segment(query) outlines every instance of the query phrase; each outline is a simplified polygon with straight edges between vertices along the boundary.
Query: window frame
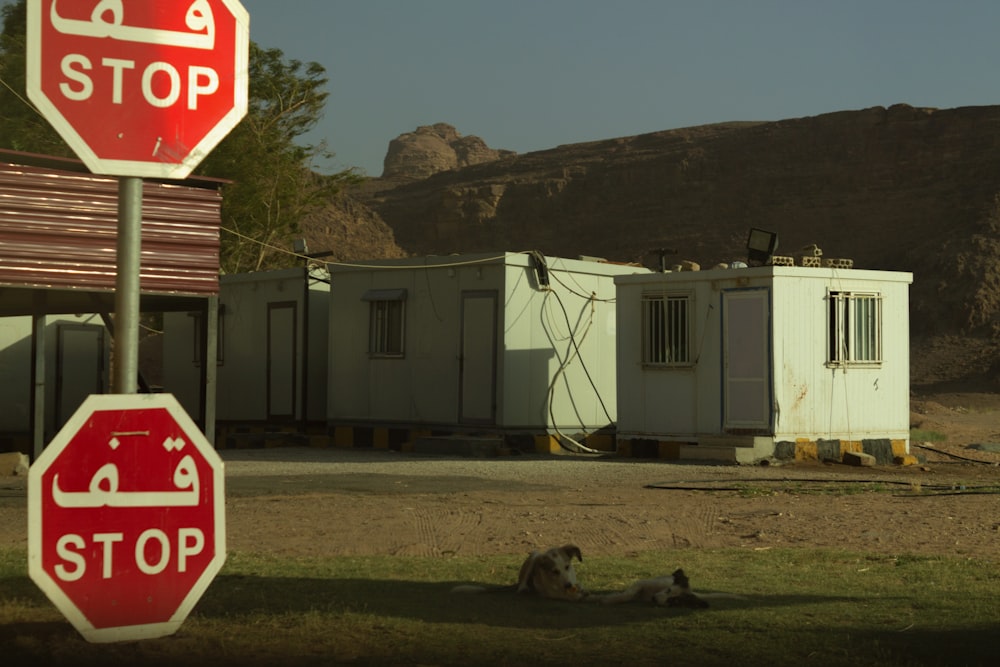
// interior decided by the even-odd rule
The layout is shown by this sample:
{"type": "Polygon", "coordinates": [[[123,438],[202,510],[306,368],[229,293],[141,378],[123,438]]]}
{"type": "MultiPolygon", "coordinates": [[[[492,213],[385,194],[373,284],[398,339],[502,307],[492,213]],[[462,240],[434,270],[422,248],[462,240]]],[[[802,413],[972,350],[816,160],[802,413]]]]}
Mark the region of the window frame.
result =
{"type": "MultiPolygon", "coordinates": [[[[195,367],[201,367],[201,337],[204,319],[205,311],[191,311],[186,314],[191,319],[193,331],[191,363],[195,367]]],[[[216,367],[224,366],[226,307],[224,303],[218,304],[217,319],[216,367]]]]}
{"type": "Polygon", "coordinates": [[[640,358],[643,368],[660,369],[686,368],[694,365],[692,345],[691,317],[693,298],[691,292],[651,292],[642,294],[640,305],[640,358]]]}
{"type": "Polygon", "coordinates": [[[827,366],[834,368],[880,368],[883,364],[883,295],[876,291],[829,290],[827,296],[827,366]]]}
{"type": "Polygon", "coordinates": [[[366,298],[369,304],[368,354],[370,358],[395,359],[405,358],[406,328],[405,324],[406,312],[405,292],[403,297],[391,298],[366,298]]]}

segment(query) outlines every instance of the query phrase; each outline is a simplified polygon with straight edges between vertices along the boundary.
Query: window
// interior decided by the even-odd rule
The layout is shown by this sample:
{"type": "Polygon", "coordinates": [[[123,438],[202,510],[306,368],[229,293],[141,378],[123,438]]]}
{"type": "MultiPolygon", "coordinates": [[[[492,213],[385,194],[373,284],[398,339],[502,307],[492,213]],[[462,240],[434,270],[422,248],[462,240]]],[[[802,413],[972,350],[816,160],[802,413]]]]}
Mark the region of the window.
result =
{"type": "Polygon", "coordinates": [[[877,365],[882,363],[881,328],[881,295],[877,293],[863,292],[831,291],[829,295],[829,363],[834,366],[877,365]]]}
{"type": "Polygon", "coordinates": [[[673,366],[688,365],[690,361],[689,308],[689,297],[685,295],[644,295],[642,301],[642,362],[647,365],[662,366],[673,366]]]}
{"type": "MultiPolygon", "coordinates": [[[[203,311],[187,312],[192,321],[192,365],[200,368],[202,352],[202,342],[204,323],[203,311]]],[[[220,303],[218,307],[216,352],[216,366],[222,366],[224,362],[225,330],[226,305],[220,303]]]]}
{"type": "Polygon", "coordinates": [[[369,354],[374,357],[403,357],[405,328],[404,323],[406,290],[368,290],[362,299],[370,303],[369,343],[369,354]]]}

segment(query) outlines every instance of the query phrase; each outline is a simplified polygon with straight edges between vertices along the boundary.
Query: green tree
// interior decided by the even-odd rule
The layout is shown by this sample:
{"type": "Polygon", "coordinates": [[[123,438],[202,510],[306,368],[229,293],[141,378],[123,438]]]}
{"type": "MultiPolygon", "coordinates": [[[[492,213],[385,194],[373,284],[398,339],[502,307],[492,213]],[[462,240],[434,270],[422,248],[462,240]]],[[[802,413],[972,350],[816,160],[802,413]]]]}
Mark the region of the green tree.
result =
{"type": "MultiPolygon", "coordinates": [[[[293,265],[298,259],[280,250],[290,250],[290,239],[299,233],[300,222],[309,211],[328,202],[345,182],[358,179],[352,170],[326,176],[313,171],[316,160],[331,155],[324,145],[299,144],[300,137],[313,128],[322,115],[327,95],[327,76],[322,65],[286,59],[279,49],[264,49],[252,42],[250,46],[248,115],[201,164],[196,174],[229,180],[223,187],[221,268],[228,273],[293,265]]],[[[27,100],[25,92],[26,36],[26,0],[16,0],[0,7],[4,30],[0,36],[0,147],[49,155],[72,156],[71,150],[27,100]]]]}
{"type": "Polygon", "coordinates": [[[315,126],[321,116],[328,93],[324,90],[327,82],[324,68],[318,64],[286,59],[279,49],[265,49],[251,43],[249,64],[250,76],[248,115],[205,160],[197,173],[233,180],[224,188],[222,268],[226,273],[287,266],[297,262],[296,258],[280,251],[288,248],[290,239],[300,232],[299,222],[309,211],[328,202],[345,182],[356,180],[357,176],[351,170],[331,175],[320,175],[311,168],[317,159],[331,156],[325,145],[305,145],[296,140],[315,126]]]}
{"type": "Polygon", "coordinates": [[[3,24],[3,31],[0,35],[0,147],[21,151],[68,157],[73,155],[71,150],[52,127],[37,111],[26,98],[26,0],[19,0],[0,8],[3,24]]]}

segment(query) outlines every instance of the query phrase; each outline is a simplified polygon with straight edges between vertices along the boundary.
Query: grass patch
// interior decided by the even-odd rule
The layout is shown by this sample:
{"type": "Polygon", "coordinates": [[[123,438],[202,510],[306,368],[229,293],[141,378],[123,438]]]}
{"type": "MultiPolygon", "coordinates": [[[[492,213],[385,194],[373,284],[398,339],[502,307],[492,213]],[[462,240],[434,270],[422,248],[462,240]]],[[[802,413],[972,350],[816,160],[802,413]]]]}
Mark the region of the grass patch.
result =
{"type": "Polygon", "coordinates": [[[167,638],[134,643],[95,645],[86,643],[27,578],[24,551],[0,549],[0,638],[5,664],[102,665],[398,665],[421,664],[450,665],[662,665],[887,665],[994,664],[995,629],[1000,623],[1000,577],[994,563],[955,558],[893,557],[825,550],[774,550],[760,552],[737,550],[646,552],[630,558],[590,558],[578,568],[582,580],[594,593],[619,590],[638,578],[662,574],[682,565],[698,590],[740,593],[745,599],[714,599],[709,610],[671,609],[635,604],[614,607],[556,602],[504,593],[474,595],[449,593],[453,584],[473,582],[508,584],[515,578],[521,558],[506,556],[474,558],[381,557],[313,559],[265,557],[242,553],[231,554],[228,563],[177,634],[167,638]]]}
{"type": "Polygon", "coordinates": [[[910,442],[941,442],[947,440],[947,436],[937,431],[920,429],[910,429],[910,442]]]}

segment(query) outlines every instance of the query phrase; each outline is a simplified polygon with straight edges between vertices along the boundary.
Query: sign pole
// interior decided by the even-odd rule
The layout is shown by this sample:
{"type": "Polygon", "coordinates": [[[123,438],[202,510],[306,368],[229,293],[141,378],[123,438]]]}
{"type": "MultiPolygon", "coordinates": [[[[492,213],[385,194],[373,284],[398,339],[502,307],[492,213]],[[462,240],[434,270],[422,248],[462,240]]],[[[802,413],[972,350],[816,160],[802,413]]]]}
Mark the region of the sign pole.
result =
{"type": "Polygon", "coordinates": [[[133,394],[137,392],[138,365],[138,344],[140,301],[142,194],[143,179],[138,177],[120,177],[119,182],[118,206],[117,263],[115,303],[114,368],[112,392],[118,394],[133,394]]]}
{"type": "MultiPolygon", "coordinates": [[[[170,394],[138,394],[143,179],[183,180],[248,112],[249,16],[239,0],[185,0],[181,2],[123,2],[119,0],[26,0],[26,88],[29,99],[93,173],[119,177],[112,394],[89,396],[28,470],[29,575],[88,641],[103,642],[161,637],[175,632],[225,561],[224,468],[211,444],[170,394]]],[[[213,391],[214,363],[206,363],[206,392],[213,391]]]]}

